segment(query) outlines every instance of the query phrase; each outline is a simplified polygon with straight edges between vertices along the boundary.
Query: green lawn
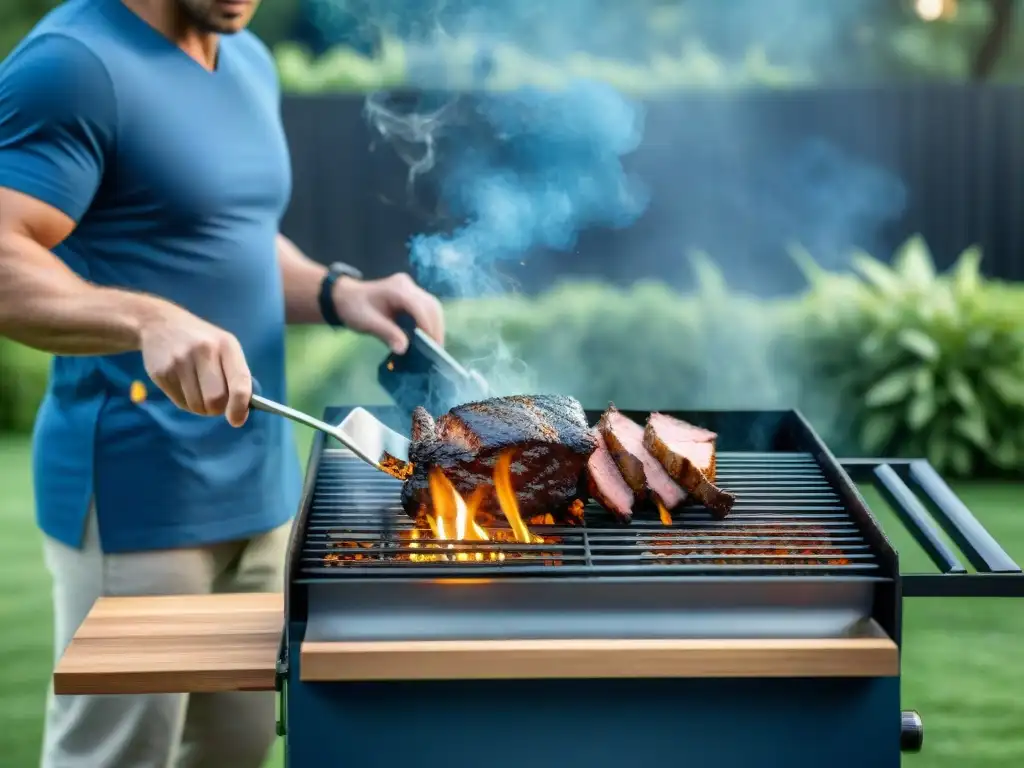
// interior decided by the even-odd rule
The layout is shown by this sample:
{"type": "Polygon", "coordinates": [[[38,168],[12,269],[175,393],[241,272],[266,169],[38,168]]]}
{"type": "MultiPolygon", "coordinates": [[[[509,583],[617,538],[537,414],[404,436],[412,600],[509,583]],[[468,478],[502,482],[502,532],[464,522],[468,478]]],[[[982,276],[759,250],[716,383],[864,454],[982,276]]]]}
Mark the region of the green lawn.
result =
{"type": "MultiPolygon", "coordinates": [[[[925,751],[905,762],[911,768],[1019,768],[1024,765],[1024,664],[1020,651],[1024,637],[1024,601],[910,600],[905,609],[904,706],[921,711],[926,727],[925,751]]],[[[35,765],[41,736],[41,715],[50,662],[51,624],[47,582],[41,561],[39,536],[33,521],[26,441],[0,439],[0,675],[0,763],[18,768],[35,765]]],[[[969,483],[956,487],[965,501],[1018,560],[1024,560],[1024,485],[969,483]]],[[[893,520],[876,495],[868,493],[869,501],[881,516],[894,543],[900,549],[906,572],[927,569],[927,559],[893,520]]],[[[281,766],[280,749],[270,765],[281,766]]]]}
{"type": "MultiPolygon", "coordinates": [[[[40,535],[35,525],[30,482],[28,444],[24,439],[14,440],[0,435],[0,765],[12,768],[30,768],[37,765],[42,733],[42,716],[48,679],[51,669],[52,621],[49,600],[49,579],[42,562],[40,535]]],[[[267,768],[278,768],[284,764],[279,742],[274,758],[269,761],[267,768]]]]}

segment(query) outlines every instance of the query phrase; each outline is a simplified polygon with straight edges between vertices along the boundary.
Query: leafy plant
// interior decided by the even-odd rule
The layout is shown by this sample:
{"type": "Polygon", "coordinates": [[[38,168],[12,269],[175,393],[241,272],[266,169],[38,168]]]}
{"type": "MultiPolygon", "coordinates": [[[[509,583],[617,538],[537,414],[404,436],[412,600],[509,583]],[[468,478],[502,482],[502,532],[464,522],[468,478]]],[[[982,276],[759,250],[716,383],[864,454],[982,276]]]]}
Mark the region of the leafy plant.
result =
{"type": "Polygon", "coordinates": [[[0,337],[0,431],[26,432],[31,429],[38,408],[43,396],[48,378],[50,356],[0,337]]]}
{"type": "MultiPolygon", "coordinates": [[[[765,409],[799,407],[836,451],[927,457],[944,474],[1024,469],[1024,286],[986,280],[979,271],[980,252],[969,248],[947,274],[936,274],[928,249],[919,237],[901,246],[890,266],[861,252],[853,257],[853,272],[825,272],[805,251],[793,250],[810,283],[802,296],[771,300],[736,293],[707,254],[691,254],[698,287],[685,295],[659,283],[639,283],[624,291],[599,282],[566,282],[536,297],[510,295],[447,304],[448,346],[457,358],[481,371],[499,392],[562,392],[574,395],[590,408],[600,408],[612,400],[622,407],[765,409]]],[[[290,401],[314,414],[330,404],[386,404],[389,398],[376,382],[377,368],[388,352],[377,339],[317,327],[290,329],[288,347],[290,401]]],[[[46,382],[48,357],[0,339],[0,429],[29,430],[46,382]]]]}
{"type": "Polygon", "coordinates": [[[339,46],[318,57],[313,57],[304,47],[291,43],[281,43],[273,49],[282,86],[285,91],[300,94],[338,92],[366,92],[396,88],[405,83],[407,69],[404,48],[396,42],[385,41],[379,56],[373,58],[365,56],[351,48],[339,46]]]}
{"type": "MultiPolygon", "coordinates": [[[[699,291],[683,295],[659,283],[640,283],[625,291],[595,282],[569,282],[535,298],[515,296],[455,302],[447,306],[448,345],[460,360],[478,369],[499,392],[562,392],[574,395],[588,408],[603,408],[610,400],[625,408],[772,408],[796,406],[796,390],[780,353],[793,337],[778,332],[792,316],[794,301],[767,301],[731,293],[713,262],[698,253],[693,264],[701,276],[699,291]]],[[[361,397],[372,396],[371,402],[387,402],[384,394],[375,383],[376,368],[386,353],[380,344],[315,329],[295,348],[292,396],[315,411],[332,402],[360,402],[361,397]]]]}
{"type": "Polygon", "coordinates": [[[439,43],[417,46],[386,35],[376,56],[366,56],[346,46],[337,46],[316,58],[295,43],[280,43],[274,50],[282,85],[287,92],[299,93],[364,92],[402,87],[441,88],[458,91],[480,89],[494,92],[511,91],[526,87],[559,89],[580,78],[600,80],[634,96],[653,96],[684,88],[785,87],[812,84],[810,73],[788,69],[770,62],[763,49],[754,45],[741,61],[733,63],[718,59],[697,40],[686,41],[675,53],[653,53],[646,62],[635,62],[574,52],[561,59],[542,58],[509,43],[487,44],[468,36],[446,38],[439,43]],[[482,61],[487,61],[487,74],[480,74],[482,61]]]}
{"type": "Polygon", "coordinates": [[[805,252],[793,253],[812,285],[805,301],[808,353],[819,382],[834,389],[845,409],[840,426],[855,429],[861,449],[871,454],[925,455],[938,470],[966,475],[983,463],[1008,470],[1024,463],[1024,312],[1018,290],[985,281],[979,270],[981,254],[975,247],[964,251],[948,274],[937,275],[928,247],[920,237],[912,237],[896,252],[892,267],[862,252],[853,257],[853,274],[833,274],[822,271],[805,252]]]}

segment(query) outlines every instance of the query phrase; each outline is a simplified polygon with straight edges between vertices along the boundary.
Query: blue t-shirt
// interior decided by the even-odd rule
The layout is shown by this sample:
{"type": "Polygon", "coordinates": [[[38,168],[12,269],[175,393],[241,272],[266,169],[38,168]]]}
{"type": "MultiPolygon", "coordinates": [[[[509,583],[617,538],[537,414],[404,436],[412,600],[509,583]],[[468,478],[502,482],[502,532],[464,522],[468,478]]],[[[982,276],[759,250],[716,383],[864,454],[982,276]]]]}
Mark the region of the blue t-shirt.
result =
{"type": "MultiPolygon", "coordinates": [[[[273,59],[249,32],[222,38],[215,72],[209,72],[117,0],[69,0],[47,16],[0,66],[0,185],[32,196],[66,213],[78,226],[55,253],[77,273],[95,284],[152,293],[170,300],[237,336],[264,394],[277,400],[285,397],[284,345],[285,309],[275,238],[290,195],[291,171],[280,115],[280,98],[273,59]]],[[[97,357],[56,357],[34,432],[34,470],[38,519],[44,533],[71,546],[80,546],[90,500],[95,500],[103,550],[117,552],[200,545],[249,537],[285,523],[296,510],[302,479],[290,424],[277,417],[255,412],[241,430],[230,427],[223,418],[199,417],[177,409],[147,378],[140,353],[97,357]],[[137,405],[130,395],[135,380],[146,384],[149,397],[137,405]]]]}

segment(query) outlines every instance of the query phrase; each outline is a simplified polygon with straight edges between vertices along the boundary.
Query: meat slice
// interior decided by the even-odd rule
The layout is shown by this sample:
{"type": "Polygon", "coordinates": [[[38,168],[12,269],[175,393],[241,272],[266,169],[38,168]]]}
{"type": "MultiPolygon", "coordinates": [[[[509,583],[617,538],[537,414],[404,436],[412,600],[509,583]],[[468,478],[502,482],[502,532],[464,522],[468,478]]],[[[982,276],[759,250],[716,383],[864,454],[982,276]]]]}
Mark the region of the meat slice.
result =
{"type": "Polygon", "coordinates": [[[590,429],[581,405],[571,397],[550,395],[498,397],[455,407],[434,422],[423,408],[415,409],[409,457],[414,469],[402,489],[402,505],[410,516],[419,517],[432,511],[427,478],[432,467],[440,469],[464,498],[482,487],[476,521],[485,526],[504,519],[494,490],[493,473],[499,456],[511,451],[512,487],[516,494],[520,514],[525,521],[551,514],[557,522],[576,523],[582,520],[582,504],[577,503],[583,470],[596,447],[596,440],[590,429]]]}
{"type": "Polygon", "coordinates": [[[628,523],[632,521],[635,493],[623,476],[613,458],[601,433],[598,429],[595,434],[598,446],[587,462],[587,485],[589,495],[621,522],[628,523]]]}
{"type": "Polygon", "coordinates": [[[625,416],[612,404],[599,421],[599,430],[610,452],[628,485],[637,493],[649,493],[668,510],[674,509],[687,498],[682,488],[674,482],[664,467],[644,446],[644,427],[625,416]]]}
{"type": "Polygon", "coordinates": [[[660,413],[651,413],[644,429],[643,444],[665,469],[671,477],[698,501],[719,517],[727,516],[735,501],[734,496],[714,485],[716,466],[716,434],[676,418],[660,413]]]}
{"type": "Polygon", "coordinates": [[[626,447],[631,433],[629,425],[633,423],[611,404],[599,421],[598,431],[605,443],[608,450],[624,479],[635,495],[636,502],[646,499],[648,490],[646,476],[642,459],[626,447]],[[615,430],[615,426],[621,421],[619,428],[622,434],[615,430]]]}

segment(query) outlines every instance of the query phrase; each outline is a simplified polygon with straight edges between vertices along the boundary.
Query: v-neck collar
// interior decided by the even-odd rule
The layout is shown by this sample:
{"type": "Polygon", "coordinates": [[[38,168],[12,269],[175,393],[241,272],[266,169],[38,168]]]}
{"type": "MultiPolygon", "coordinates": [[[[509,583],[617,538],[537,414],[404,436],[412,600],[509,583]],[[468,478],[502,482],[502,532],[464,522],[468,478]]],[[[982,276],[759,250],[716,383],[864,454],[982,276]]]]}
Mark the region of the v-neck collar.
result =
{"type": "Polygon", "coordinates": [[[151,38],[184,58],[190,64],[203,73],[212,77],[217,75],[224,69],[223,39],[218,40],[215,64],[213,69],[209,69],[185,51],[172,40],[129,7],[121,0],[108,0],[107,5],[115,7],[114,12],[125,19],[127,23],[136,27],[151,38]]]}

